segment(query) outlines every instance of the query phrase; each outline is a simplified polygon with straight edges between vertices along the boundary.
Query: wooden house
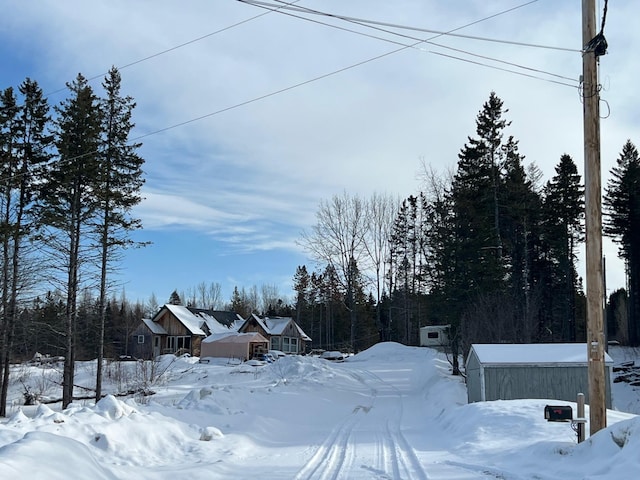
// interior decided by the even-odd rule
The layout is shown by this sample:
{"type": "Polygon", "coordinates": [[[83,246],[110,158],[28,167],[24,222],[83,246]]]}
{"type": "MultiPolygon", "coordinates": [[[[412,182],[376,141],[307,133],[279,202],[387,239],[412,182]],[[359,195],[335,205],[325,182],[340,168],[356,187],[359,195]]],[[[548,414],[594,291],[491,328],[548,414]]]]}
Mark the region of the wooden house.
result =
{"type": "Polygon", "coordinates": [[[242,325],[238,330],[240,333],[257,332],[269,340],[269,349],[274,350],[279,350],[288,354],[300,354],[305,352],[307,344],[311,342],[311,338],[307,336],[300,326],[290,317],[259,317],[258,315],[252,314],[242,325]]]}
{"type": "Polygon", "coordinates": [[[233,331],[237,321],[242,319],[237,315],[231,312],[214,311],[169,304],[165,304],[151,319],[143,319],[130,338],[130,354],[137,358],[153,358],[162,354],[182,354],[187,353],[193,356],[200,356],[201,343],[204,338],[214,333],[224,333],[233,331]]]}

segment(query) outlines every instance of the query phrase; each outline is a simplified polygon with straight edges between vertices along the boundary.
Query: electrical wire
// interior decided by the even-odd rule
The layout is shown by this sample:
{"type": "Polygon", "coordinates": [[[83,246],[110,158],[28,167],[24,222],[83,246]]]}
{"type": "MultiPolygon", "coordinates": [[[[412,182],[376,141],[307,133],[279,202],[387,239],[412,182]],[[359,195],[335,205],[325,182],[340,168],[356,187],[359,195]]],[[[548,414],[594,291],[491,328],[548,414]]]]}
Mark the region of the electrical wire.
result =
{"type": "MultiPolygon", "coordinates": [[[[390,51],[364,60],[339,69],[289,86],[221,109],[147,133],[130,139],[131,142],[135,142],[141,139],[155,135],[223,113],[280,94],[322,79],[330,77],[389,56],[425,42],[421,40],[411,45],[403,45],[399,48],[390,51]]],[[[509,12],[534,2],[527,2],[519,7],[515,7],[451,30],[448,32],[437,32],[436,37],[448,34],[489,19],[509,12]]],[[[70,161],[99,153],[94,151],[81,154],[65,160],[70,161]]],[[[251,18],[257,18],[271,12],[275,8],[269,8],[268,12],[251,18]]],[[[247,4],[248,0],[236,0],[247,4]]],[[[431,53],[447,56],[436,52],[431,53]]],[[[550,80],[546,80],[555,83],[561,83],[550,80]]],[[[525,77],[530,75],[523,74],[525,77]]]]}
{"type": "MultiPolygon", "coordinates": [[[[425,41],[420,40],[411,45],[403,45],[399,48],[370,58],[342,68],[284,88],[248,100],[181,122],[135,137],[130,141],[137,141],[150,136],[154,135],[207,118],[274,96],[314,82],[343,72],[386,57],[399,52],[417,46],[425,41]]],[[[512,11],[517,7],[509,9],[452,30],[450,32],[456,31],[466,27],[512,11]]],[[[508,71],[508,70],[454,57],[449,55],[448,57],[479,64],[491,68],[495,68],[499,70],[508,71]]],[[[539,79],[567,86],[576,87],[573,85],[547,79],[539,79]]],[[[519,72],[511,72],[533,78],[537,77],[519,72]]],[[[236,0],[242,3],[251,3],[252,0],[236,0]]],[[[446,34],[446,32],[441,32],[436,35],[438,36],[446,34]]],[[[527,2],[519,7],[527,5],[534,2],[527,2]]],[[[435,52],[431,53],[447,56],[443,54],[435,52]]],[[[274,10],[270,7],[264,7],[272,11],[274,10]]]]}
{"type": "Polygon", "coordinates": [[[608,7],[608,0],[605,0],[604,3],[603,14],[601,23],[601,27],[600,34],[603,35],[605,26],[607,13],[608,7]]]}
{"type": "Polygon", "coordinates": [[[256,0],[236,0],[240,2],[251,5],[264,7],[268,9],[290,10],[333,18],[361,24],[369,24],[416,31],[427,33],[435,34],[439,36],[449,36],[481,41],[545,49],[549,49],[577,53],[581,53],[581,50],[568,48],[520,42],[477,36],[459,34],[453,33],[460,29],[512,11],[539,1],[533,0],[472,23],[459,28],[448,31],[441,31],[390,23],[328,13],[303,7],[289,6],[280,5],[256,0]]]}
{"type": "MultiPolygon", "coordinates": [[[[483,63],[450,55],[440,52],[435,52],[431,51],[430,53],[441,56],[454,59],[473,64],[494,69],[507,72],[526,77],[546,81],[552,83],[570,87],[573,88],[577,88],[579,86],[556,80],[550,79],[545,79],[534,75],[507,69],[495,66],[488,65],[483,63]]],[[[567,77],[559,77],[562,78],[569,78],[567,77]]]]}
{"type": "MultiPolygon", "coordinates": [[[[264,16],[286,6],[292,6],[301,0],[294,0],[290,2],[283,2],[282,6],[272,10],[268,11],[262,13],[240,21],[223,28],[217,30],[166,49],[147,56],[123,65],[116,67],[119,71],[171,52],[213,36],[249,22],[264,16]]],[[[68,89],[66,85],[65,87],[52,91],[43,96],[46,97],[59,93],[68,89]]],[[[91,81],[103,77],[109,73],[105,72],[87,78],[87,81],[91,81]]]]}
{"type": "MultiPolygon", "coordinates": [[[[427,53],[431,53],[449,58],[464,61],[468,60],[456,56],[443,54],[418,47],[419,44],[425,43],[456,52],[475,57],[546,75],[574,82],[578,81],[573,78],[522,65],[475,53],[430,41],[443,35],[438,34],[428,39],[423,39],[395,32],[370,25],[360,23],[356,21],[349,20],[349,22],[362,26],[405,38],[417,41],[418,43],[411,45],[406,44],[386,38],[368,34],[354,30],[301,16],[281,11],[279,13],[326,26],[340,30],[402,46],[413,48],[427,53]]],[[[469,61],[467,62],[490,68],[494,68],[501,71],[522,75],[522,73],[508,69],[496,67],[478,62],[469,61]]],[[[529,2],[499,14],[502,14],[527,5],[534,2],[529,2]]],[[[532,78],[545,81],[549,80],[533,75],[523,75],[532,78]]],[[[577,87],[577,85],[570,85],[564,82],[551,82],[566,86],[577,87]]],[[[237,0],[243,3],[254,4],[253,0],[237,0]]],[[[270,7],[260,5],[256,5],[260,8],[270,9],[270,7]]]]}

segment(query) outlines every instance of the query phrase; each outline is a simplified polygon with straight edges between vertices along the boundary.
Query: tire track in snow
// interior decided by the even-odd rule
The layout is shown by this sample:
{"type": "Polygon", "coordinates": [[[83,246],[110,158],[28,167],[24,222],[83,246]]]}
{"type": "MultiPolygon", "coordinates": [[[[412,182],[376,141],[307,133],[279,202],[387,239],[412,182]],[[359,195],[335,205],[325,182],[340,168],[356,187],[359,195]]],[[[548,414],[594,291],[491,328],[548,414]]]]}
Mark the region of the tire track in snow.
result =
{"type": "Polygon", "coordinates": [[[393,466],[394,478],[404,478],[414,480],[428,480],[428,476],[417,456],[414,450],[410,445],[402,433],[398,424],[390,425],[390,422],[387,422],[386,429],[387,436],[394,450],[394,464],[393,466]]]}
{"type": "Polygon", "coordinates": [[[377,395],[382,389],[380,385],[394,393],[397,407],[396,414],[385,422],[384,430],[379,438],[382,438],[380,449],[382,453],[383,463],[382,468],[386,475],[382,478],[421,480],[428,480],[429,476],[423,467],[415,452],[402,432],[401,427],[404,411],[403,394],[396,386],[370,371],[362,371],[365,375],[379,385],[374,387],[361,376],[356,377],[377,395]]]}
{"type": "Polygon", "coordinates": [[[334,429],[324,442],[320,446],[311,458],[297,474],[293,479],[298,480],[337,480],[340,478],[346,478],[340,474],[351,470],[354,454],[354,446],[350,441],[353,429],[359,421],[355,414],[348,418],[346,422],[334,429]]]}
{"type": "Polygon", "coordinates": [[[401,426],[404,410],[401,391],[391,383],[370,372],[365,371],[349,372],[357,381],[369,390],[370,401],[369,406],[357,405],[346,422],[333,430],[295,477],[295,480],[335,480],[352,478],[355,474],[359,479],[361,474],[367,471],[372,477],[381,480],[396,480],[403,479],[428,480],[429,477],[423,468],[414,450],[401,432],[401,426]],[[381,401],[379,395],[382,390],[388,392],[383,401],[393,403],[393,414],[391,418],[379,418],[375,416],[376,403],[381,401]],[[364,460],[362,464],[356,465],[358,446],[363,450],[358,458],[364,460]],[[356,472],[361,468],[360,475],[356,472]],[[373,409],[372,415],[368,413],[373,409]]]}

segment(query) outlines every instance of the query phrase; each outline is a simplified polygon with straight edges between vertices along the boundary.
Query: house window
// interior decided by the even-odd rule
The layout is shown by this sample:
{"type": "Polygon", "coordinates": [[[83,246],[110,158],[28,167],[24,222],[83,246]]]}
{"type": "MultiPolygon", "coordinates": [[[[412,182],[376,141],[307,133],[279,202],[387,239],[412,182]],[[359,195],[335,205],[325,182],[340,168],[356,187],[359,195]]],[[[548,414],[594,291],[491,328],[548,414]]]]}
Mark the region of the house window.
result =
{"type": "Polygon", "coordinates": [[[439,332],[435,331],[433,332],[429,332],[427,333],[427,337],[430,339],[438,339],[439,337],[439,332]]]}
{"type": "Polygon", "coordinates": [[[177,348],[178,350],[182,349],[189,350],[191,349],[191,337],[186,336],[184,337],[177,337],[177,348]]]}
{"type": "Polygon", "coordinates": [[[167,339],[167,348],[165,349],[165,353],[175,353],[182,349],[189,350],[190,352],[191,346],[191,337],[187,336],[168,336],[167,339]]]}
{"type": "Polygon", "coordinates": [[[137,335],[137,343],[139,344],[143,344],[145,343],[145,339],[144,335],[137,335]]]}
{"type": "Polygon", "coordinates": [[[281,338],[279,337],[272,337],[271,340],[271,349],[276,350],[281,350],[281,338]]]}
{"type": "Polygon", "coordinates": [[[286,353],[298,353],[298,340],[297,338],[287,337],[282,337],[282,346],[281,350],[286,353]]]}

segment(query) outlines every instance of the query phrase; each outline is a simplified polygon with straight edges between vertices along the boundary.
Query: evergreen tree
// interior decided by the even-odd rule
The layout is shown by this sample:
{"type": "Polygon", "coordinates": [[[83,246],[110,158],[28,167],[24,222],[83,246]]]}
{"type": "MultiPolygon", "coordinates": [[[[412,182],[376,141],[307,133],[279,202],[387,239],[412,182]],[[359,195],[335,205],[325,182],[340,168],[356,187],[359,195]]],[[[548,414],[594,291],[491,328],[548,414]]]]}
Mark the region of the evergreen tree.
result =
{"type": "Polygon", "coordinates": [[[55,142],[57,157],[43,181],[40,191],[40,208],[41,220],[45,228],[43,236],[56,262],[55,266],[63,272],[62,284],[66,294],[65,329],[65,359],[63,375],[63,409],[73,401],[73,392],[76,326],[78,317],[77,300],[82,281],[81,268],[90,258],[87,230],[94,217],[97,208],[96,193],[99,168],[99,149],[101,138],[101,114],[96,96],[84,77],[79,73],[74,82],[66,84],[72,96],[54,108],[58,114],[55,123],[55,142]]]}
{"type": "Polygon", "coordinates": [[[503,101],[492,92],[476,118],[476,137],[470,137],[460,152],[456,171],[446,197],[433,202],[429,216],[432,227],[428,246],[433,259],[429,260],[433,270],[430,297],[431,304],[430,311],[451,325],[450,335],[454,374],[458,369],[457,358],[482,331],[493,335],[487,341],[528,341],[535,331],[531,307],[531,272],[534,259],[535,210],[539,201],[531,182],[527,177],[515,140],[511,136],[504,140],[504,131],[511,124],[504,117],[503,101]],[[495,315],[485,315],[492,310],[495,315]]]}
{"type": "Polygon", "coordinates": [[[553,283],[549,286],[553,292],[551,309],[552,315],[558,318],[554,323],[560,326],[560,339],[565,342],[576,342],[576,287],[577,283],[576,254],[577,244],[582,240],[584,232],[584,190],[580,183],[580,178],[575,164],[569,155],[563,154],[555,169],[556,174],[547,184],[544,191],[545,240],[549,246],[550,261],[557,266],[554,270],[553,283]]]}
{"type": "Polygon", "coordinates": [[[142,144],[130,142],[129,138],[133,125],[131,118],[135,104],[131,97],[121,97],[121,76],[114,66],[109,72],[103,84],[107,96],[101,102],[102,135],[98,171],[98,182],[96,190],[97,202],[96,220],[94,226],[98,247],[101,252],[100,257],[99,309],[100,313],[98,340],[98,359],[96,375],[96,402],[101,398],[102,372],[102,363],[104,351],[104,336],[108,290],[107,278],[110,265],[118,260],[118,250],[135,244],[130,238],[130,233],[134,230],[141,228],[141,220],[131,217],[131,209],[141,201],[140,190],[144,181],[142,177],[142,167],[144,160],[135,152],[142,144]]]}
{"type": "Polygon", "coordinates": [[[619,245],[619,254],[625,261],[628,280],[628,330],[629,344],[633,346],[640,346],[640,160],[637,149],[631,141],[627,140],[618,159],[616,164],[611,171],[611,178],[608,182],[603,200],[605,212],[604,233],[613,238],[619,245]]]}
{"type": "Polygon", "coordinates": [[[4,135],[1,144],[7,146],[6,155],[3,159],[2,166],[4,215],[2,232],[3,250],[3,272],[2,277],[3,319],[6,327],[3,331],[1,372],[0,416],[4,416],[6,403],[12,334],[19,317],[19,292],[25,290],[34,275],[27,273],[27,258],[26,243],[34,227],[34,220],[31,214],[33,194],[42,176],[41,171],[42,165],[48,161],[52,138],[48,131],[49,120],[49,107],[37,83],[27,78],[18,88],[22,98],[22,106],[7,104],[3,95],[3,125],[7,107],[16,114],[8,133],[14,132],[8,139],[4,135]]]}
{"type": "MultiPolygon", "coordinates": [[[[9,305],[10,301],[11,267],[11,240],[14,227],[12,215],[15,181],[17,173],[16,146],[19,134],[18,119],[19,109],[13,88],[9,87],[0,94],[0,175],[2,179],[2,195],[0,199],[2,210],[2,215],[0,227],[0,238],[2,242],[2,248],[0,294],[1,298],[0,305],[1,309],[0,326],[0,383],[3,398],[8,387],[9,371],[5,359],[9,359],[12,330],[12,320],[13,316],[9,305]]],[[[6,416],[6,397],[0,402],[0,416],[6,416]]]]}
{"type": "Polygon", "coordinates": [[[458,240],[457,251],[457,266],[460,270],[458,277],[467,279],[467,285],[463,288],[471,295],[486,291],[494,292],[503,288],[504,271],[502,261],[503,247],[500,229],[500,206],[498,200],[500,184],[500,173],[504,159],[501,147],[503,130],[509,124],[503,118],[503,102],[492,92],[488,101],[478,115],[476,122],[477,138],[469,138],[467,143],[461,151],[451,191],[455,229],[453,233],[458,240]]]}
{"type": "Polygon", "coordinates": [[[302,327],[305,332],[309,332],[311,335],[312,323],[309,313],[310,308],[309,295],[310,286],[311,279],[305,265],[297,267],[293,280],[293,288],[296,293],[295,308],[295,321],[302,327]]]}
{"type": "Polygon", "coordinates": [[[502,261],[506,274],[506,298],[513,307],[513,317],[503,319],[512,325],[512,336],[511,341],[528,343],[532,341],[536,335],[535,308],[533,300],[533,270],[536,264],[535,251],[540,222],[539,213],[541,200],[523,166],[523,158],[518,149],[517,143],[511,136],[502,147],[504,159],[502,166],[500,191],[498,196],[500,208],[500,227],[503,244],[503,256],[502,261]]]}
{"type": "Polygon", "coordinates": [[[182,301],[180,296],[177,291],[178,290],[174,290],[170,295],[168,302],[169,304],[174,305],[182,305],[182,301]]]}

